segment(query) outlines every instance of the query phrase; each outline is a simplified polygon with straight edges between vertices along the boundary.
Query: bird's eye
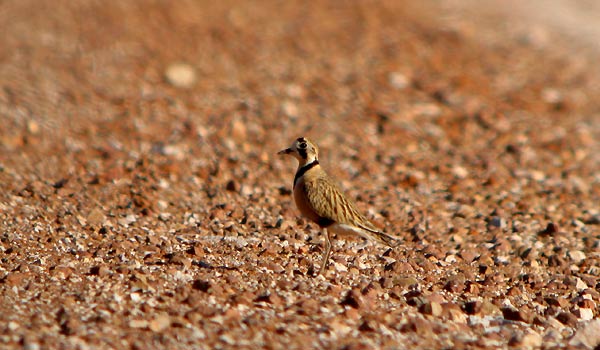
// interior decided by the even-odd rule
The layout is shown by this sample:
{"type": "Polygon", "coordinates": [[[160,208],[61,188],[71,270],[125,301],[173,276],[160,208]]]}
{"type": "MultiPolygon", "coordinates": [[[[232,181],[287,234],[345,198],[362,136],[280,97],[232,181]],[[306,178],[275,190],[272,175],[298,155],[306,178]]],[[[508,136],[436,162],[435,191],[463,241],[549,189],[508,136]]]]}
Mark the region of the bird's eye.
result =
{"type": "Polygon", "coordinates": [[[301,149],[305,149],[307,148],[307,144],[306,142],[303,142],[299,143],[299,148],[301,149]]]}

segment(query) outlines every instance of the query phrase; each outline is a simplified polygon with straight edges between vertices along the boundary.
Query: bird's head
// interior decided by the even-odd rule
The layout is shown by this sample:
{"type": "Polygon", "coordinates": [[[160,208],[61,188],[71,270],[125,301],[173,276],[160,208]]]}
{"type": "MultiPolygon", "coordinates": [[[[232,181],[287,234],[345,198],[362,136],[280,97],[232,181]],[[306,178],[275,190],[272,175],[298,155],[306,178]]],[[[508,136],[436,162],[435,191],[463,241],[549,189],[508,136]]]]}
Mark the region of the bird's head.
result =
{"type": "Polygon", "coordinates": [[[299,162],[300,166],[311,163],[318,159],[318,147],[310,141],[304,137],[300,137],[294,141],[290,147],[285,149],[278,152],[279,156],[285,154],[294,156],[299,162]]]}

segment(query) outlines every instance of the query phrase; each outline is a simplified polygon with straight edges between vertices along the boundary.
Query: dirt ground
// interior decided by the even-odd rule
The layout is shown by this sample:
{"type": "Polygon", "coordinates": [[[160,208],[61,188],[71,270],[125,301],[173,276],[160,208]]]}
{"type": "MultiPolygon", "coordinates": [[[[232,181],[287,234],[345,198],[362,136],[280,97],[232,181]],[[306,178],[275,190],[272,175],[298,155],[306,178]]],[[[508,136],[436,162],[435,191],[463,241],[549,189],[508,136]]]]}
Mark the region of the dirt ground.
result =
{"type": "MultiPolygon", "coordinates": [[[[593,23],[542,15],[511,2],[483,7],[472,1],[172,1],[0,1],[0,337],[0,348],[49,349],[257,349],[382,349],[600,348],[600,133],[600,52],[590,39],[593,23]],[[324,276],[310,277],[320,264],[322,236],[317,226],[300,217],[290,192],[297,161],[275,155],[301,135],[320,145],[321,162],[372,221],[404,242],[396,250],[347,238],[335,239],[331,262],[324,276]]],[[[581,2],[580,14],[593,19],[593,2],[581,2]]]]}

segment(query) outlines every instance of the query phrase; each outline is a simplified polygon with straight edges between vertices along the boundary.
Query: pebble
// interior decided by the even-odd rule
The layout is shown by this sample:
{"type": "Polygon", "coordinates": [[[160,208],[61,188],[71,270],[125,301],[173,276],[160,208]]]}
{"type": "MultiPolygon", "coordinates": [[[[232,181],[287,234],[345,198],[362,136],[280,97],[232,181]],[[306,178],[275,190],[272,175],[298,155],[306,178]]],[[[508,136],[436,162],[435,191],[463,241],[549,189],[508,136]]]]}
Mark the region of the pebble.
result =
{"type": "Polygon", "coordinates": [[[348,271],[348,267],[347,269],[346,265],[336,262],[334,262],[334,267],[337,272],[346,272],[348,271]]]}
{"type": "Polygon", "coordinates": [[[27,129],[30,134],[35,135],[39,134],[40,130],[40,126],[38,122],[34,120],[29,120],[27,123],[27,129]]]}
{"type": "Polygon", "coordinates": [[[470,263],[480,256],[480,254],[476,251],[472,249],[464,249],[466,250],[461,251],[459,255],[465,262],[470,263]]]}
{"type": "Polygon", "coordinates": [[[570,312],[560,312],[556,317],[556,319],[566,326],[573,327],[577,325],[578,320],[576,316],[572,313],[570,312]]]}
{"type": "Polygon", "coordinates": [[[437,302],[431,301],[433,302],[427,302],[421,305],[420,304],[419,311],[422,313],[430,315],[437,317],[441,315],[443,310],[441,305],[437,302]]]}
{"type": "Polygon", "coordinates": [[[393,279],[394,285],[398,285],[402,287],[408,287],[412,285],[418,285],[418,280],[413,277],[399,277],[393,279]]]}
{"type": "Polygon", "coordinates": [[[146,320],[141,319],[139,320],[130,320],[129,323],[129,327],[132,328],[144,328],[148,327],[148,321],[146,320]]]}
{"type": "Polygon", "coordinates": [[[519,343],[520,348],[523,349],[532,349],[541,347],[543,340],[541,335],[537,333],[532,331],[532,332],[525,334],[521,339],[519,343]]]}
{"type": "Polygon", "coordinates": [[[410,83],[410,79],[405,75],[401,73],[397,72],[390,72],[388,76],[388,80],[391,86],[399,90],[404,89],[408,87],[410,83]]]}
{"type": "Polygon", "coordinates": [[[579,291],[584,290],[588,288],[588,286],[582,279],[578,278],[576,278],[575,288],[579,291]]]}
{"type": "Polygon", "coordinates": [[[468,170],[466,168],[457,165],[452,168],[452,173],[455,177],[459,179],[463,179],[467,177],[469,174],[468,170]]]}
{"type": "Polygon", "coordinates": [[[149,323],[148,328],[152,331],[157,333],[162,332],[171,326],[171,319],[169,315],[165,314],[161,314],[156,317],[151,321],[149,323]]]}
{"type": "Polygon", "coordinates": [[[356,289],[351,289],[353,290],[348,291],[344,297],[342,299],[340,303],[343,306],[348,306],[357,309],[361,307],[364,304],[361,295],[356,289]]]}
{"type": "Polygon", "coordinates": [[[594,318],[594,313],[592,309],[586,308],[579,308],[574,311],[575,316],[581,320],[586,321],[590,320],[594,318]]]}
{"type": "Polygon", "coordinates": [[[300,98],[304,96],[305,92],[303,87],[297,84],[288,84],[285,89],[287,95],[292,98],[300,98]]]}
{"type": "Polygon", "coordinates": [[[531,323],[533,319],[532,313],[527,310],[523,308],[517,309],[510,307],[503,307],[501,310],[504,318],[507,320],[516,321],[527,323],[531,323]]]}
{"type": "Polygon", "coordinates": [[[600,319],[596,319],[587,323],[580,328],[569,342],[569,345],[586,349],[596,349],[600,344],[600,319]]]}
{"type": "Polygon", "coordinates": [[[195,83],[197,79],[195,69],[190,65],[186,63],[173,63],[166,68],[165,74],[166,80],[172,85],[178,88],[188,89],[192,87],[195,83]]]}
{"type": "Polygon", "coordinates": [[[292,118],[297,117],[299,113],[297,105],[293,102],[288,100],[283,102],[281,107],[284,114],[288,117],[292,118]]]}
{"type": "Polygon", "coordinates": [[[118,223],[122,226],[128,226],[131,224],[136,222],[137,221],[136,216],[132,214],[129,214],[125,217],[123,217],[118,219],[118,223]]]}
{"type": "Polygon", "coordinates": [[[442,314],[450,320],[459,323],[466,323],[468,319],[468,316],[462,311],[458,305],[451,303],[444,303],[442,306],[443,309],[442,314]]]}
{"type": "Polygon", "coordinates": [[[467,314],[472,315],[477,314],[481,311],[483,303],[478,300],[474,300],[476,301],[470,301],[465,303],[463,307],[464,310],[467,314]]]}
{"type": "Polygon", "coordinates": [[[482,315],[491,316],[500,315],[501,311],[498,306],[494,304],[488,300],[484,300],[482,303],[481,310],[482,315]]]}
{"type": "Polygon", "coordinates": [[[240,118],[236,118],[232,121],[231,128],[231,135],[235,141],[239,143],[245,141],[247,138],[247,129],[245,124],[240,118]]]}
{"type": "Polygon", "coordinates": [[[489,218],[488,223],[488,229],[499,228],[505,228],[507,224],[505,219],[498,216],[493,216],[489,218]]]}
{"type": "Polygon", "coordinates": [[[585,253],[579,250],[572,250],[568,252],[568,255],[575,264],[579,264],[580,263],[586,259],[586,257],[585,253]]]}
{"type": "Polygon", "coordinates": [[[552,104],[560,103],[563,99],[563,95],[559,90],[552,88],[546,88],[542,90],[541,96],[543,100],[547,103],[552,104]]]}

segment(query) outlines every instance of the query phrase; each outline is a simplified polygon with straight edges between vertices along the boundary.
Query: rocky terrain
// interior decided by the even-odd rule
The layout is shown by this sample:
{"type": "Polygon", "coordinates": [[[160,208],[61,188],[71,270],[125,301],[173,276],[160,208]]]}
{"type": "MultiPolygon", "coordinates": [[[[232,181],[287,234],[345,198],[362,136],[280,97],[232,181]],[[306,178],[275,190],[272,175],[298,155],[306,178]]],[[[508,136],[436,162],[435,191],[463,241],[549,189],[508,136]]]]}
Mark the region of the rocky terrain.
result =
{"type": "MultiPolygon", "coordinates": [[[[229,348],[434,349],[597,349],[600,345],[600,143],[600,51],[592,43],[593,23],[528,13],[532,7],[476,5],[471,1],[260,2],[208,1],[1,1],[0,5],[0,217],[0,349],[225,349],[229,348]],[[392,249],[349,238],[335,239],[330,265],[323,276],[312,277],[320,262],[323,238],[317,226],[300,217],[290,193],[296,160],[275,155],[301,135],[320,145],[321,163],[376,225],[403,240],[401,247],[392,249]]],[[[590,2],[579,2],[583,9],[564,16],[589,16],[599,9],[590,2]]]]}

